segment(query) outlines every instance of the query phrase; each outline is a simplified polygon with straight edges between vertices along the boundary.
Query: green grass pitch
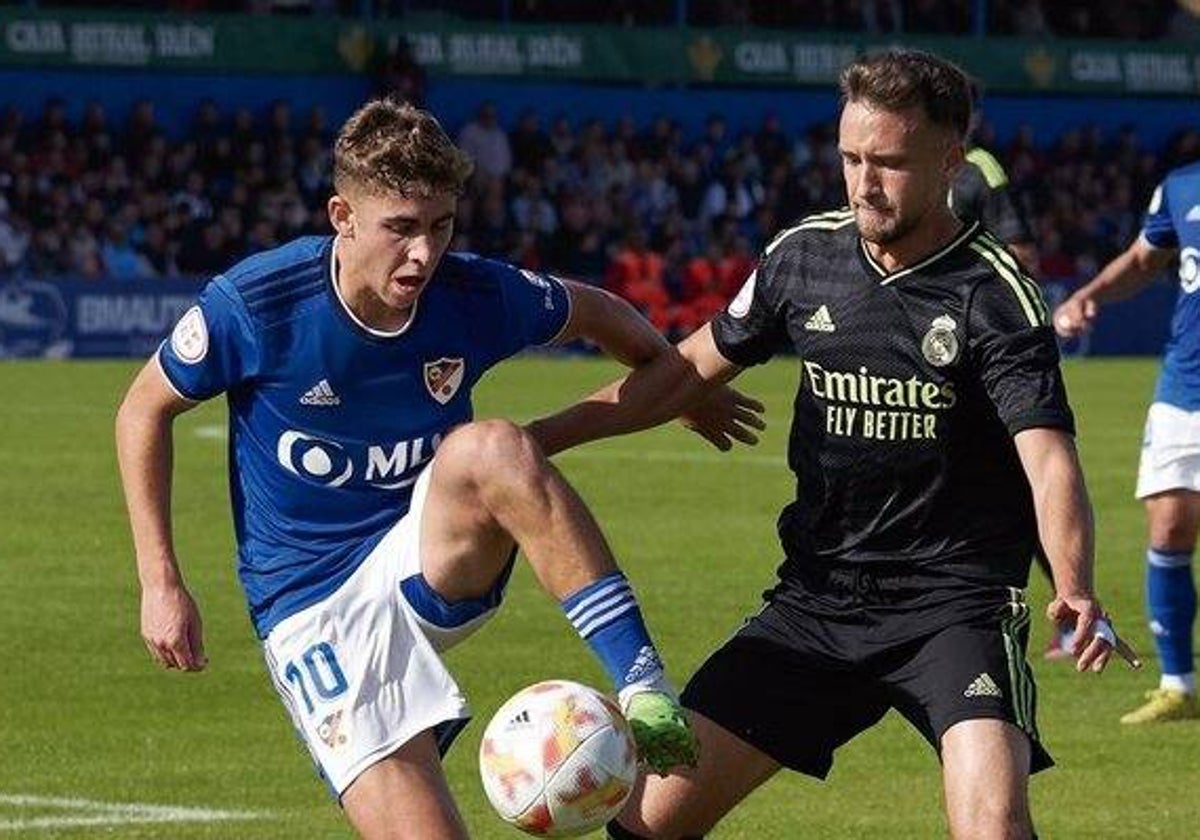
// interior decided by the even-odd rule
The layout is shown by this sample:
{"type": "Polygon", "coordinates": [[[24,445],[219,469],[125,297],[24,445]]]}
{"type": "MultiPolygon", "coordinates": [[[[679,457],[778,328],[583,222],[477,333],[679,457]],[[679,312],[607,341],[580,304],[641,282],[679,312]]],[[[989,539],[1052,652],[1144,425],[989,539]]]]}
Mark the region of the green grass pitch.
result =
{"type": "MultiPolygon", "coordinates": [[[[112,421],[116,403],[136,368],[132,363],[46,363],[0,365],[0,698],[0,837],[339,838],[351,836],[310,766],[270,686],[235,583],[225,470],[224,409],[220,400],[183,416],[176,425],[176,539],[185,574],[202,607],[211,666],[203,675],[166,674],[153,667],[139,640],[135,575],[113,454],[112,421]],[[256,819],[213,821],[217,812],[250,812],[256,819]]],[[[1151,663],[1142,675],[1117,665],[1100,678],[1039,658],[1049,627],[1036,620],[1031,655],[1040,683],[1040,727],[1060,766],[1034,779],[1031,794],[1043,838],[1141,838],[1189,836],[1200,822],[1199,724],[1128,730],[1116,721],[1157,680],[1142,608],[1143,522],[1132,488],[1145,405],[1151,393],[1155,362],[1090,360],[1066,366],[1097,520],[1099,589],[1122,630],[1151,663]]],[[[744,375],[739,385],[766,401],[771,428],[759,447],[723,456],[677,426],[593,445],[559,457],[558,463],[593,508],[639,592],[652,629],[675,677],[680,681],[758,605],[778,560],[773,520],[792,487],[783,456],[797,365],[784,359],[744,375]]],[[[944,835],[937,761],[922,741],[895,715],[841,751],[828,783],[784,774],[758,792],[714,832],[717,838],[923,838],[944,835]]],[[[447,760],[448,775],[475,837],[518,837],[492,815],[478,783],[475,758],[483,721],[513,691],[540,678],[569,677],[604,686],[601,673],[553,604],[520,566],[499,617],[449,657],[478,714],[447,760]]],[[[534,417],[605,382],[617,370],[606,362],[535,359],[518,360],[496,369],[477,394],[478,416],[534,417]]],[[[1041,609],[1048,587],[1034,575],[1031,601],[1041,609]]]]}

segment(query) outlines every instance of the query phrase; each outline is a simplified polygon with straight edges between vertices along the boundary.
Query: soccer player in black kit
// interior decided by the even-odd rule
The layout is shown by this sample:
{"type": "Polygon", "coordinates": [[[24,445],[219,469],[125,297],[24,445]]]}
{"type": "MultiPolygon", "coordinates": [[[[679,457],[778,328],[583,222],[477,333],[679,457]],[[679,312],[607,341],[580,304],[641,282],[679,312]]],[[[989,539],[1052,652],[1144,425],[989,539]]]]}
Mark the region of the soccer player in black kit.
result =
{"type": "Polygon", "coordinates": [[[836,749],[896,708],[941,755],[949,829],[954,837],[1029,838],[1028,775],[1052,764],[1035,725],[1035,685],[1025,657],[1030,616],[1022,592],[1039,535],[1053,566],[1055,593],[1048,616],[1076,627],[1073,652],[1078,670],[1103,670],[1116,640],[1093,588],[1093,526],[1054,340],[1040,293],[1010,253],[978,224],[959,223],[946,204],[950,183],[960,165],[971,106],[967,80],[957,67],[925,53],[898,50],[863,58],[843,71],[839,143],[850,207],[809,217],[773,239],[746,285],[722,314],[679,344],[678,354],[631,374],[560,414],[534,423],[540,440],[552,451],[588,439],[633,431],[672,418],[710,389],[782,350],[795,352],[802,371],[787,455],[798,489],[778,520],[785,557],[764,607],[702,665],[682,694],[701,746],[697,769],[646,780],[609,831],[612,837],[694,838],[711,829],[736,804],[783,767],[824,778],[836,749]]]}

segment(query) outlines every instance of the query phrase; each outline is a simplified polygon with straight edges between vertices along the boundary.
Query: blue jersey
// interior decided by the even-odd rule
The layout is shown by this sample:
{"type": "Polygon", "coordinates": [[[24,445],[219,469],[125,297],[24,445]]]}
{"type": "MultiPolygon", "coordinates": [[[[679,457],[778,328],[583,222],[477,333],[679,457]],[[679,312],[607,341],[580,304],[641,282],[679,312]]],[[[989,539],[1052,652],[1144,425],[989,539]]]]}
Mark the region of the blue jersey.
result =
{"type": "Polygon", "coordinates": [[[1150,244],[1158,248],[1178,249],[1180,253],[1180,289],[1176,302],[1162,370],[1158,382],[1154,399],[1189,411],[1200,410],[1200,295],[1196,294],[1200,287],[1200,163],[1171,171],[1153,194],[1143,226],[1142,236],[1150,244]]]}
{"type": "Polygon", "coordinates": [[[224,391],[229,405],[229,468],[239,573],[257,632],[263,637],[283,618],[327,596],[345,581],[386,532],[407,511],[416,478],[448,431],[472,418],[471,389],[489,367],[526,347],[553,341],[569,317],[569,293],[560,281],[468,254],[446,254],[417,302],[407,327],[391,335],[370,330],[353,317],[333,281],[333,238],[312,236],[249,258],[211,281],[159,351],[160,364],[173,387],[188,400],[204,400],[224,391]]]}

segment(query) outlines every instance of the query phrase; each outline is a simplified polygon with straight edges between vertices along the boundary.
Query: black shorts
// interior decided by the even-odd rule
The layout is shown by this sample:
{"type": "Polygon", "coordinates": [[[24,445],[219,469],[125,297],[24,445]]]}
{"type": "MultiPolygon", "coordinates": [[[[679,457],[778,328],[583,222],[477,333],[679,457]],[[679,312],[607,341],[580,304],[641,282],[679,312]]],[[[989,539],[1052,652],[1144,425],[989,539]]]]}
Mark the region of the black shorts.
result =
{"type": "Polygon", "coordinates": [[[822,779],[827,775],[836,749],[879,721],[891,707],[900,712],[940,754],[940,737],[954,724],[967,719],[991,718],[1012,722],[1029,736],[1032,748],[1031,773],[1054,764],[1040,742],[1035,723],[1036,687],[1026,657],[1030,613],[1020,590],[996,587],[981,595],[992,603],[970,619],[939,623],[934,616],[925,616],[930,633],[895,643],[877,623],[814,617],[777,600],[770,603],[706,661],[688,683],[682,697],[683,705],[710,719],[787,767],[822,779]]]}

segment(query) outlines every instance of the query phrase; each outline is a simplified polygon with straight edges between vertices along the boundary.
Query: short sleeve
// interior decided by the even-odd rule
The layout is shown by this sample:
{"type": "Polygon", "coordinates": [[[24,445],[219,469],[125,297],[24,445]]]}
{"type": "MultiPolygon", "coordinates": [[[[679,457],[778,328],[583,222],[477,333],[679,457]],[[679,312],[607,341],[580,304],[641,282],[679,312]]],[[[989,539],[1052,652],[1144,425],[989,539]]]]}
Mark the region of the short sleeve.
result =
{"type": "Polygon", "coordinates": [[[570,296],[565,284],[556,277],[494,261],[487,261],[488,268],[495,278],[500,288],[504,312],[501,355],[508,356],[527,347],[549,344],[563,332],[570,318],[570,296]]]}
{"type": "Polygon", "coordinates": [[[235,290],[223,278],[217,277],[205,288],[194,305],[179,319],[168,339],[163,342],[158,351],[159,363],[172,386],[182,397],[200,402],[232,388],[256,374],[260,351],[247,315],[235,290]]]}
{"type": "Polygon", "coordinates": [[[982,218],[985,228],[1004,243],[1024,243],[1033,241],[1032,231],[1019,211],[1008,188],[1003,186],[990,189],[986,194],[983,206],[982,218]]]}
{"type": "Polygon", "coordinates": [[[1178,235],[1172,219],[1168,198],[1167,182],[1165,181],[1158,185],[1151,197],[1142,227],[1142,236],[1148,243],[1157,248],[1177,248],[1179,243],[1178,235]]]}
{"type": "Polygon", "coordinates": [[[1004,265],[997,274],[975,287],[969,306],[969,344],[971,356],[984,388],[1000,419],[1012,435],[1029,428],[1048,427],[1074,433],[1074,418],[1068,403],[1055,336],[1049,325],[1040,292],[1032,280],[1004,265]]]}
{"type": "Polygon", "coordinates": [[[744,367],[764,363],[776,353],[786,334],[786,324],[778,303],[782,298],[778,284],[778,260],[767,254],[747,279],[740,290],[723,311],[717,314],[711,324],[715,344],[722,355],[731,362],[744,367]]]}

